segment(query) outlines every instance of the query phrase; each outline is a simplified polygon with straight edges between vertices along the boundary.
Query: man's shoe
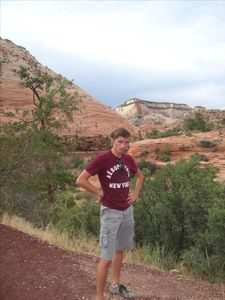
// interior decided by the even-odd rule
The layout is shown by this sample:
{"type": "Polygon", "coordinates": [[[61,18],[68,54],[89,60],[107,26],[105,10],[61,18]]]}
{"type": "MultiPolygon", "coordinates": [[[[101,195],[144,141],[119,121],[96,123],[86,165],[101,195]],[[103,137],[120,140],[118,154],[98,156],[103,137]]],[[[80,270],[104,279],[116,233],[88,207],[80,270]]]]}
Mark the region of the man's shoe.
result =
{"type": "Polygon", "coordinates": [[[113,287],[110,285],[109,289],[110,293],[119,295],[125,298],[130,298],[128,299],[135,298],[135,296],[134,292],[130,291],[123,285],[118,285],[117,287],[113,287]]]}

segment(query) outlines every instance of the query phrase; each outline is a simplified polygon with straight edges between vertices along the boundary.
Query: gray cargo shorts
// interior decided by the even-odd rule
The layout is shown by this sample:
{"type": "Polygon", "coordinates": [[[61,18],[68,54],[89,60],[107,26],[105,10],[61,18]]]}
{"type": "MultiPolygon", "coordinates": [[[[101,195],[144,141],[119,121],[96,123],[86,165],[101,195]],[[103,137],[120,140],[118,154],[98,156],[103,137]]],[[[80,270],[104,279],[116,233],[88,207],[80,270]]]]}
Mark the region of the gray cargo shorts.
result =
{"type": "Polygon", "coordinates": [[[111,209],[101,205],[100,222],[101,220],[100,237],[100,242],[99,242],[101,249],[101,258],[107,260],[111,260],[115,254],[116,250],[127,251],[131,250],[133,247],[134,229],[133,206],[131,206],[127,209],[123,211],[114,209],[111,209]]]}

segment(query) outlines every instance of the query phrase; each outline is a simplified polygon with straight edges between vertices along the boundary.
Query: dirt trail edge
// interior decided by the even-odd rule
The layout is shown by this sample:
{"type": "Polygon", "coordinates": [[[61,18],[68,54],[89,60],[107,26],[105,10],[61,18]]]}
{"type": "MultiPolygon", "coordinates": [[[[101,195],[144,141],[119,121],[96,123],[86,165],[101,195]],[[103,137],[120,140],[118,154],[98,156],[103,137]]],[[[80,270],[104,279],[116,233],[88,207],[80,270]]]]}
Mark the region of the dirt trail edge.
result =
{"type": "MultiPolygon", "coordinates": [[[[38,299],[45,300],[90,300],[94,299],[95,289],[95,274],[98,258],[89,255],[63,250],[12,228],[0,224],[0,300],[34,300],[38,299]]],[[[206,282],[194,280],[181,275],[146,267],[125,263],[123,267],[121,281],[122,283],[131,287],[138,295],[135,299],[139,300],[143,299],[160,300],[184,300],[188,299],[197,300],[225,300],[224,294],[224,290],[221,285],[211,285],[206,282]]],[[[111,296],[107,291],[105,299],[121,300],[122,298],[118,296],[111,296]]]]}

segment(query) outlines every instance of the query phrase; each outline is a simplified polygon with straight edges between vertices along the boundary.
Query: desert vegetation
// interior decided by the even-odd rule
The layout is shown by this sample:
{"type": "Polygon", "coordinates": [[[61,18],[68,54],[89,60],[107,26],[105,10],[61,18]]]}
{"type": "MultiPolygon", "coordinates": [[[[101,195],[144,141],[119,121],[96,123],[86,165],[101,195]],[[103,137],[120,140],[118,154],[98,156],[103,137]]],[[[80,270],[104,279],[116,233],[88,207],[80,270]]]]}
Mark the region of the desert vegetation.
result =
{"type": "Polygon", "coordinates": [[[173,128],[165,130],[166,131],[161,131],[156,128],[153,129],[149,132],[146,135],[147,138],[155,139],[159,138],[163,138],[171,136],[177,136],[183,133],[184,133],[189,136],[191,136],[192,132],[207,132],[211,130],[215,127],[219,127],[219,128],[223,127],[222,122],[218,124],[214,124],[206,120],[203,115],[199,112],[195,112],[194,114],[189,115],[185,118],[181,124],[173,128]]]}

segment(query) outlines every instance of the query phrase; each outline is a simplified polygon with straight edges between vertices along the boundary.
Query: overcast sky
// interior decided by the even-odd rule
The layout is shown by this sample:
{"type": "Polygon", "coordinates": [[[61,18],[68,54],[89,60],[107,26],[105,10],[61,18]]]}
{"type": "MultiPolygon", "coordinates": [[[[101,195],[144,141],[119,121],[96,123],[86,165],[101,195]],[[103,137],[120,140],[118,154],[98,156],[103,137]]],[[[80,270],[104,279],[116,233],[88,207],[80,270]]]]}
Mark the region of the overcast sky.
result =
{"type": "Polygon", "coordinates": [[[145,100],[181,103],[185,103],[192,107],[200,105],[210,108],[225,108],[225,1],[184,1],[73,1],[55,1],[39,0],[33,1],[1,0],[1,37],[9,39],[18,45],[23,46],[44,65],[74,81],[78,85],[103,103],[114,108],[126,100],[136,97],[145,100]]]}

